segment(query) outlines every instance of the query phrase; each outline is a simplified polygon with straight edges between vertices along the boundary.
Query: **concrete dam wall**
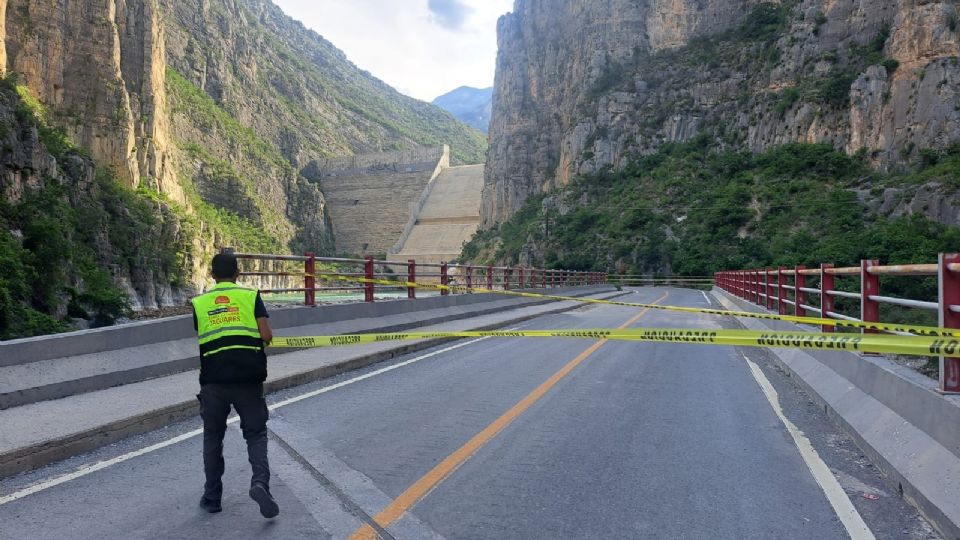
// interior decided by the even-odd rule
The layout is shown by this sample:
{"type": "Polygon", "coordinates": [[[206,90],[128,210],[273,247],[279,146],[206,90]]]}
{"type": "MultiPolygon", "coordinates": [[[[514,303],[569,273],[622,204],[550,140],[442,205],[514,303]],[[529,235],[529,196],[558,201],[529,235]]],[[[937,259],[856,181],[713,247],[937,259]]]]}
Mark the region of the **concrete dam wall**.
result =
{"type": "Polygon", "coordinates": [[[412,225],[401,238],[388,258],[389,260],[404,261],[411,259],[426,262],[446,262],[459,258],[463,245],[476,231],[480,223],[480,207],[484,173],[484,164],[445,168],[432,184],[427,197],[419,212],[412,217],[412,225]]]}
{"type": "Polygon", "coordinates": [[[411,210],[431,183],[449,164],[449,147],[445,145],[440,147],[333,158],[317,162],[315,171],[326,199],[333,227],[334,239],[337,253],[351,255],[386,254],[402,235],[410,219],[411,210]]]}

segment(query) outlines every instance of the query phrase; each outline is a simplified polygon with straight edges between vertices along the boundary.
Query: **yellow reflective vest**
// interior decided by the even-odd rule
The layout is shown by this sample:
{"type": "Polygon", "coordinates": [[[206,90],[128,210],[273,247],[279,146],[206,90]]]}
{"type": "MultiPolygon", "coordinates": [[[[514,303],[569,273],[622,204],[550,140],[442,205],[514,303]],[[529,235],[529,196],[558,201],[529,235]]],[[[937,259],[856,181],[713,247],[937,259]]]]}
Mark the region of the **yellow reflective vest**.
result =
{"type": "Polygon", "coordinates": [[[257,291],[228,282],[220,282],[214,288],[192,300],[196,320],[201,360],[200,384],[213,383],[233,383],[262,382],[266,376],[266,360],[255,314],[257,291]]]}

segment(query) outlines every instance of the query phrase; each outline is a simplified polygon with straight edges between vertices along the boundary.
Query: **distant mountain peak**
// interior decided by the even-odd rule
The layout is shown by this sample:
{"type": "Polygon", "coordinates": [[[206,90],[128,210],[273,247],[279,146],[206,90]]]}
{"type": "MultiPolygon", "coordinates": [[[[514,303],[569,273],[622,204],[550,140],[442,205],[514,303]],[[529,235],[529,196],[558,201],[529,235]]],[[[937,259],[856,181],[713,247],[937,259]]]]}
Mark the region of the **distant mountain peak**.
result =
{"type": "Polygon", "coordinates": [[[432,103],[446,110],[459,120],[485,133],[487,132],[490,120],[493,87],[481,89],[465,86],[461,86],[449,92],[434,99],[432,103]]]}

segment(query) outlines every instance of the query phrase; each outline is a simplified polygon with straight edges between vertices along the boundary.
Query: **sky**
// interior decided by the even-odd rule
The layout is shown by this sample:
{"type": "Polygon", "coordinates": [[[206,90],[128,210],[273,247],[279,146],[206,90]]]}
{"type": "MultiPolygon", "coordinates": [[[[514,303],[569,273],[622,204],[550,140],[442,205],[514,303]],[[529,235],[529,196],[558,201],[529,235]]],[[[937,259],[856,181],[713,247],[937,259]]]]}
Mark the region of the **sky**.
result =
{"type": "Polygon", "coordinates": [[[407,95],[428,101],[461,86],[484,88],[492,86],[495,72],[496,48],[496,23],[499,16],[512,10],[513,0],[273,0],[287,14],[314,30],[346,53],[352,62],[407,95]]]}

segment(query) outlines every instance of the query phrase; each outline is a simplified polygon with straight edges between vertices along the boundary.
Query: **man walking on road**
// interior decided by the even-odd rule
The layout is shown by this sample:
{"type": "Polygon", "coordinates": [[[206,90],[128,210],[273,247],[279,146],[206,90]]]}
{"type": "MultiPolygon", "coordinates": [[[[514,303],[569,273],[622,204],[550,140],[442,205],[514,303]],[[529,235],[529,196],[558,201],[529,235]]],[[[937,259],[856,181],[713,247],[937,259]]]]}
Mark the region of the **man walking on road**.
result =
{"type": "Polygon", "coordinates": [[[224,472],[223,441],[227,426],[226,422],[232,405],[240,417],[243,436],[246,441],[252,476],[249,496],[257,502],[264,517],[271,518],[279,514],[279,508],[269,491],[270,474],[267,456],[267,427],[268,411],[264,397],[263,384],[267,374],[265,347],[273,339],[267,312],[258,291],[235,285],[239,272],[237,259],[231,254],[218,254],[213,258],[211,275],[217,283],[212,290],[193,299],[194,325],[198,333],[201,362],[200,377],[200,411],[204,426],[203,458],[206,481],[200,505],[209,513],[221,512],[222,476],[224,472]]]}

